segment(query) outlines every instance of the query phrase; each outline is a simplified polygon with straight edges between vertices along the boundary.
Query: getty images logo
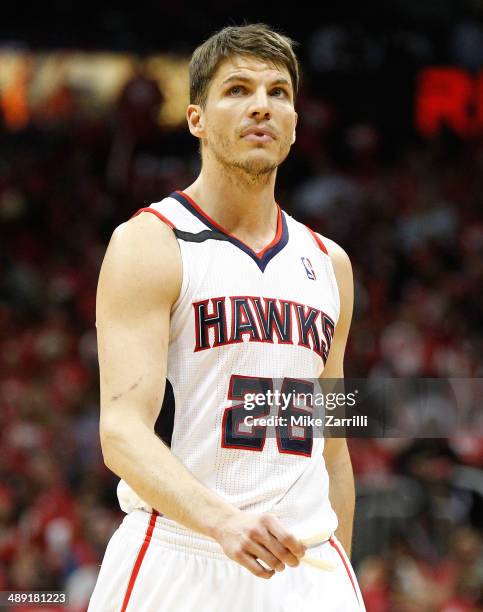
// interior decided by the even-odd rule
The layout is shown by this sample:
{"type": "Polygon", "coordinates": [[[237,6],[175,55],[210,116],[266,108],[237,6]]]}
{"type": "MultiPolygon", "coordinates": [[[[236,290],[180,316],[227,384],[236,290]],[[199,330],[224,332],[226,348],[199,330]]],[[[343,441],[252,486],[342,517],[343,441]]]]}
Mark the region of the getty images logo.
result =
{"type": "Polygon", "coordinates": [[[306,257],[301,256],[301,260],[303,265],[306,272],[307,276],[310,280],[316,280],[316,276],[311,263],[309,259],[306,257]]]}

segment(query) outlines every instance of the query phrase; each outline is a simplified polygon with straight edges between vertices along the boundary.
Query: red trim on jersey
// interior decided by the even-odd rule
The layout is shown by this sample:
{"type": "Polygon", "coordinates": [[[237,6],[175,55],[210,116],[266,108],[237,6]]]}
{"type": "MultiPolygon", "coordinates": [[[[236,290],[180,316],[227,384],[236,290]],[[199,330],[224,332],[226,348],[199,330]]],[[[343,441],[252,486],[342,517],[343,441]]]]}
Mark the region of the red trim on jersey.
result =
{"type": "Polygon", "coordinates": [[[181,190],[177,190],[178,193],[188,200],[195,209],[213,225],[219,230],[225,234],[233,238],[244,245],[260,259],[262,258],[266,251],[273,247],[281,239],[283,227],[282,220],[282,214],[280,206],[276,204],[278,212],[277,221],[277,230],[275,236],[272,241],[259,252],[254,251],[249,245],[226,230],[209,216],[191,197],[181,190]]]}
{"type": "Polygon", "coordinates": [[[317,233],[313,231],[310,227],[306,226],[309,231],[313,237],[319,247],[322,251],[328,255],[328,253],[327,249],[323,243],[321,239],[317,234],[317,233]]]}
{"type": "Polygon", "coordinates": [[[130,598],[142,563],[147,550],[149,546],[156,521],[157,516],[159,516],[158,511],[153,510],[151,514],[150,520],[148,525],[143,543],[140,549],[134,565],[132,571],[122,605],[121,612],[125,612],[129,603],[130,598]]]}
{"type": "Polygon", "coordinates": [[[330,545],[336,550],[342,561],[348,575],[356,596],[357,601],[359,602],[359,598],[357,592],[351,573],[344,556],[338,545],[335,541],[332,536],[329,539],[329,541],[330,545]]]}
{"type": "Polygon", "coordinates": [[[142,212],[149,212],[155,215],[162,221],[167,224],[170,228],[175,229],[176,229],[174,224],[168,219],[163,215],[156,210],[152,208],[148,207],[144,208],[141,208],[130,218],[134,218],[142,212]]]}

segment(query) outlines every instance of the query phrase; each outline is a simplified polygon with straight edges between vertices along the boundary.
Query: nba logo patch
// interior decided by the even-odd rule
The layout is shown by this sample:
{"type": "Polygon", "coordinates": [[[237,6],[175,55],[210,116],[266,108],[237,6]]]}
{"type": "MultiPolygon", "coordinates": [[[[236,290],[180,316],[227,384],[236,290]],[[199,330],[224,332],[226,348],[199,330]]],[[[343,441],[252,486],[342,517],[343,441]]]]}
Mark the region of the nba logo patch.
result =
{"type": "Polygon", "coordinates": [[[308,278],[311,280],[316,280],[316,276],[311,263],[309,259],[306,257],[301,256],[301,260],[302,262],[308,278]]]}

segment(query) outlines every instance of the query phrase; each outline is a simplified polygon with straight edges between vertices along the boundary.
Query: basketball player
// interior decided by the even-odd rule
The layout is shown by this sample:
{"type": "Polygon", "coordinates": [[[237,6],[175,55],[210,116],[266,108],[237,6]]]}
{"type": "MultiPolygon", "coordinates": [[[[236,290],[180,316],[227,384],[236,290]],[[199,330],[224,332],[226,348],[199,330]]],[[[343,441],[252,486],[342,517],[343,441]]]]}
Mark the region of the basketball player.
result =
{"type": "MultiPolygon", "coordinates": [[[[353,284],[350,261],[344,251],[332,241],[318,235],[281,210],[274,197],[277,168],[285,160],[295,139],[297,114],[294,107],[299,75],[292,41],[261,23],[221,29],[194,51],[190,66],[191,99],[187,111],[188,128],[201,144],[202,170],[193,184],[140,211],[114,231],[100,273],[97,300],[97,324],[101,385],[100,435],[105,464],[120,477],[118,496],[126,517],[109,542],[89,608],[89,612],[258,612],[305,611],[344,612],[365,609],[349,559],[355,495],[352,470],[345,439],[318,438],[307,428],[295,435],[289,428],[246,425],[246,394],[274,392],[277,383],[284,390],[311,390],[311,378],[343,378],[343,358],[353,308],[353,284]],[[175,399],[175,416],[170,449],[153,431],[164,395],[166,377],[172,385],[175,399]]],[[[268,400],[252,411],[253,418],[269,414],[268,400]]]]}

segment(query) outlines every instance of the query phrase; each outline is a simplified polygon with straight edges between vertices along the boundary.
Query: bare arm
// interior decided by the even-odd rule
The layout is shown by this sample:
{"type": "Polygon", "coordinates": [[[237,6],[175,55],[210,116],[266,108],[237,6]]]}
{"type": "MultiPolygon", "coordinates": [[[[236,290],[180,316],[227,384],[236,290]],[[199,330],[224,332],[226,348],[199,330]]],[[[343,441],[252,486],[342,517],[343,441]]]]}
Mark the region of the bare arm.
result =
{"type": "MultiPolygon", "coordinates": [[[[332,507],[337,515],[339,524],[336,534],[349,557],[351,549],[355,500],[355,489],[353,472],[346,438],[327,438],[325,442],[324,457],[329,476],[329,495],[332,507]]],[[[339,289],[341,308],[328,359],[323,372],[321,378],[336,379],[343,378],[344,374],[343,364],[346,345],[352,318],[354,297],[352,269],[349,258],[343,249],[334,242],[324,237],[324,241],[332,261],[339,289]]]]}
{"type": "Polygon", "coordinates": [[[148,503],[174,519],[191,528],[206,534],[212,533],[215,510],[230,512],[226,504],[201,486],[154,433],[154,425],[164,396],[170,308],[179,293],[181,273],[178,247],[172,231],[156,219],[149,220],[142,215],[115,229],[100,272],[97,296],[96,321],[98,340],[101,392],[101,414],[100,425],[101,443],[106,465],[128,483],[148,503]],[[196,513],[192,500],[196,499],[196,513]]]}
{"type": "Polygon", "coordinates": [[[103,262],[98,285],[96,310],[101,392],[100,435],[104,461],[111,470],[124,480],[151,506],[181,524],[217,540],[228,555],[258,576],[269,578],[274,573],[263,568],[255,559],[260,558],[274,569],[282,570],[285,563],[296,566],[305,548],[271,516],[245,514],[199,482],[171,452],[169,448],[155,435],[154,426],[164,397],[168,347],[170,311],[179,294],[181,281],[181,262],[178,244],[172,230],[149,213],[143,214],[119,226],[113,234],[103,262]]]}

